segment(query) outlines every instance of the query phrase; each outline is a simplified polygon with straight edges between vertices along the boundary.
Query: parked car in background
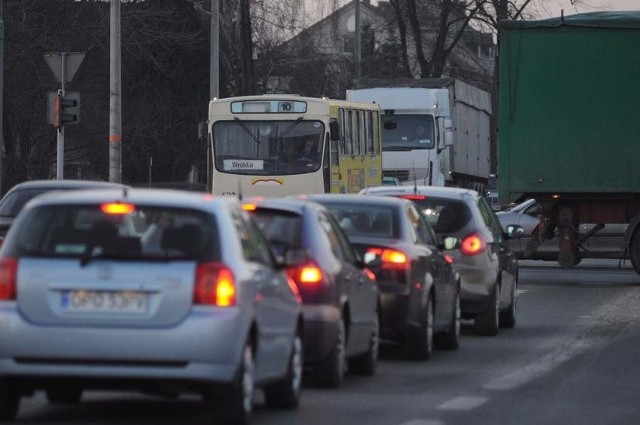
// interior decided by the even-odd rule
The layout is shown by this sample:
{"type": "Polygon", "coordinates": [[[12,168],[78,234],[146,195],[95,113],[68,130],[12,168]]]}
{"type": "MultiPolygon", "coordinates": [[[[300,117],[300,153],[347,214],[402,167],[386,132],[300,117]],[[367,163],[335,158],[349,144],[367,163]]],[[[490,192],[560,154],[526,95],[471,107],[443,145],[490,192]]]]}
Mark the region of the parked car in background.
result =
{"type": "Polygon", "coordinates": [[[297,256],[299,260],[287,269],[289,276],[295,283],[303,300],[305,364],[311,368],[315,383],[329,387],[339,386],[348,367],[349,373],[360,375],[373,375],[377,364],[379,341],[379,327],[378,314],[379,298],[374,276],[368,270],[350,245],[346,236],[326,208],[316,203],[292,199],[267,199],[245,203],[244,208],[250,211],[278,254],[286,258],[289,254],[297,256]]]}
{"type": "MultiPolygon", "coordinates": [[[[547,235],[543,238],[539,238],[538,229],[541,218],[541,207],[539,202],[534,199],[528,199],[506,210],[501,211],[496,214],[504,231],[510,225],[519,225],[525,230],[522,239],[514,239],[509,241],[511,247],[520,259],[548,260],[553,261],[558,260],[559,250],[559,242],[557,229],[547,228],[547,235]],[[539,243],[531,239],[545,239],[539,243]]],[[[596,223],[581,223],[576,226],[578,238],[584,240],[578,245],[579,251],[575,253],[573,265],[577,265],[583,258],[624,258],[625,241],[628,224],[609,223],[600,225],[596,223]]]]}
{"type": "Polygon", "coordinates": [[[394,177],[387,176],[383,176],[382,181],[382,185],[401,186],[402,184],[400,180],[398,178],[394,177]]]}
{"type": "Polygon", "coordinates": [[[266,238],[236,199],[214,199],[208,195],[175,191],[142,189],[102,190],[45,194],[29,203],[12,226],[0,251],[0,323],[11,323],[0,332],[0,418],[7,420],[16,415],[21,397],[43,389],[51,402],[78,402],[84,390],[103,388],[144,390],[178,394],[185,391],[199,393],[208,399],[207,408],[219,423],[244,424],[250,419],[254,387],[263,386],[267,406],[296,407],[300,394],[303,356],[302,339],[303,320],[300,302],[292,289],[282,266],[275,263],[266,238]]]}
{"type": "Polygon", "coordinates": [[[461,278],[461,298],[463,318],[474,319],[475,328],[480,333],[486,335],[496,335],[500,327],[510,328],[516,325],[516,294],[518,278],[518,265],[516,257],[508,244],[508,239],[519,237],[523,229],[518,226],[511,226],[504,232],[495,214],[483,197],[474,191],[456,188],[425,186],[391,188],[382,186],[363,189],[361,193],[369,195],[382,195],[399,197],[411,200],[416,203],[439,237],[454,236],[460,240],[459,247],[444,251],[454,259],[454,266],[461,278]]]}
{"type": "Polygon", "coordinates": [[[326,206],[336,218],[348,236],[349,240],[375,274],[381,295],[381,310],[382,336],[387,339],[404,343],[411,358],[425,360],[430,358],[434,344],[439,348],[458,349],[460,337],[460,279],[451,266],[451,257],[442,254],[442,247],[434,233],[413,203],[405,200],[381,197],[337,195],[310,195],[306,198],[326,206]]]}
{"type": "Polygon", "coordinates": [[[34,180],[17,184],[10,189],[0,200],[0,237],[4,237],[15,218],[27,202],[36,196],[54,190],[59,190],[63,191],[85,189],[110,188],[121,188],[125,186],[116,183],[97,181],[75,180],[34,180]]]}

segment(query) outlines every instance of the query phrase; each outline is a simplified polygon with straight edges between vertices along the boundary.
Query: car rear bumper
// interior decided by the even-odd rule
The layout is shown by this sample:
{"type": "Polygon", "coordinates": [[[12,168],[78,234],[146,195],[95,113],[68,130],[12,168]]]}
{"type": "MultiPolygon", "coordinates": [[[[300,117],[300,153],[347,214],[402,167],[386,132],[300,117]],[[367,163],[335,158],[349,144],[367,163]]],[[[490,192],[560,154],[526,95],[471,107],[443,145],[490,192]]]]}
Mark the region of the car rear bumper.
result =
{"type": "Polygon", "coordinates": [[[463,315],[473,315],[483,313],[487,308],[497,281],[497,271],[492,267],[488,267],[487,263],[473,262],[466,263],[460,262],[456,264],[456,270],[459,274],[461,283],[461,309],[463,315]]]}
{"type": "Polygon", "coordinates": [[[305,364],[311,364],[323,360],[329,356],[336,343],[337,336],[338,322],[341,318],[340,310],[332,305],[308,305],[303,305],[304,324],[303,343],[305,364]]]}
{"type": "Polygon", "coordinates": [[[391,292],[383,292],[380,294],[381,314],[380,332],[383,339],[397,340],[407,338],[420,328],[420,314],[423,309],[420,303],[420,298],[417,293],[413,295],[407,290],[399,290],[395,293],[391,292]]]}
{"type": "Polygon", "coordinates": [[[41,377],[103,379],[183,380],[207,383],[228,382],[233,381],[245,340],[238,336],[248,334],[250,322],[235,308],[224,309],[194,308],[186,318],[174,326],[162,328],[151,328],[55,326],[35,325],[24,320],[17,310],[11,306],[0,307],[0,377],[41,377]]]}

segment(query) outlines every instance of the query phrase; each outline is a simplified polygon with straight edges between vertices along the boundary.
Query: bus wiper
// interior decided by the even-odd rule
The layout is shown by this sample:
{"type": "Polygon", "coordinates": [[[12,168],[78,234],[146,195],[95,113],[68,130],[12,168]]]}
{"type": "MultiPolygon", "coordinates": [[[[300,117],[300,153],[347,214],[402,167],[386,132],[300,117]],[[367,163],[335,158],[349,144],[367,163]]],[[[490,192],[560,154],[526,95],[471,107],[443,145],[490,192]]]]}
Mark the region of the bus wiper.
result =
{"type": "Polygon", "coordinates": [[[242,121],[238,117],[234,117],[234,119],[241,127],[252,139],[255,143],[259,145],[261,143],[260,141],[242,121]]]}
{"type": "Polygon", "coordinates": [[[286,136],[291,130],[292,130],[302,121],[303,117],[301,116],[295,120],[287,129],[283,132],[282,137],[286,136]]]}

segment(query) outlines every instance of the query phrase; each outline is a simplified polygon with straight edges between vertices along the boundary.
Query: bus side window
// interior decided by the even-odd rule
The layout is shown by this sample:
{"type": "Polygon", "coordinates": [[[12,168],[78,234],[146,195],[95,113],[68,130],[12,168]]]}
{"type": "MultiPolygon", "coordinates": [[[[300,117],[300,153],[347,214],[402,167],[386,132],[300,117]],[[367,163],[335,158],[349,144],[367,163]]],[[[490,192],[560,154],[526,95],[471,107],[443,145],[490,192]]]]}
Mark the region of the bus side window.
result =
{"type": "Polygon", "coordinates": [[[366,111],[366,118],[365,122],[366,130],[366,137],[367,153],[371,155],[375,153],[374,147],[373,130],[373,116],[372,111],[366,111]]]}
{"type": "Polygon", "coordinates": [[[381,153],[380,152],[381,146],[380,148],[379,133],[380,123],[379,116],[380,118],[379,112],[375,112],[374,114],[373,112],[373,138],[374,152],[376,155],[381,153]]]}
{"type": "Polygon", "coordinates": [[[352,155],[360,155],[359,130],[359,122],[358,111],[354,110],[352,113],[352,138],[353,150],[352,155]]]}
{"type": "Polygon", "coordinates": [[[338,123],[339,121],[340,129],[340,139],[338,145],[338,149],[340,154],[344,154],[345,152],[345,128],[346,124],[345,115],[345,111],[343,108],[339,108],[338,123]]]}
{"type": "Polygon", "coordinates": [[[365,120],[365,113],[362,109],[358,111],[359,123],[359,138],[360,154],[365,156],[366,152],[366,136],[365,127],[366,129],[365,120]]]}
{"type": "Polygon", "coordinates": [[[346,111],[345,134],[345,148],[344,153],[347,155],[353,155],[353,147],[352,143],[353,137],[353,115],[351,109],[346,111]]]}
{"type": "MultiPolygon", "coordinates": [[[[329,145],[330,161],[330,165],[338,165],[339,151],[339,143],[344,140],[342,136],[340,141],[336,140],[331,140],[331,138],[328,139],[329,145]]],[[[340,131],[342,135],[342,128],[340,131]]]]}

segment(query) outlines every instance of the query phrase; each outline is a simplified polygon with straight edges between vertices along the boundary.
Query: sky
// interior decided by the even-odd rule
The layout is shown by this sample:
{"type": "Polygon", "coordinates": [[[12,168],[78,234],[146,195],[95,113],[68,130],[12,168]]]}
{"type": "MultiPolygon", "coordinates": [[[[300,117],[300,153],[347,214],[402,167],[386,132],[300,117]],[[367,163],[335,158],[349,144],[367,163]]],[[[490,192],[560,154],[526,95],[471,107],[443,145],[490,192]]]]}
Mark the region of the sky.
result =
{"type": "Polygon", "coordinates": [[[574,14],[578,12],[586,12],[602,10],[640,10],[640,0],[582,0],[582,3],[587,3],[588,5],[581,5],[577,7],[572,5],[570,0],[545,0],[548,4],[546,7],[548,15],[544,17],[560,16],[561,10],[564,9],[564,14],[567,15],[574,14]]]}

